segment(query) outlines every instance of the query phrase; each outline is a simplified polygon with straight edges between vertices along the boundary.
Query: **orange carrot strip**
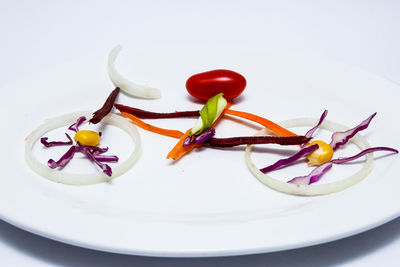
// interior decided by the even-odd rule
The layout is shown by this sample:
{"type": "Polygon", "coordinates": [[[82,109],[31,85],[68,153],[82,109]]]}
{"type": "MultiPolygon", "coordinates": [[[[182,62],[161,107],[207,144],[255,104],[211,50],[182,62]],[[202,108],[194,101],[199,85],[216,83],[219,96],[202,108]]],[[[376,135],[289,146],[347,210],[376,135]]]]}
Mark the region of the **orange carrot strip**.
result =
{"type": "Polygon", "coordinates": [[[225,110],[225,114],[227,114],[243,118],[260,124],[274,132],[279,135],[288,137],[289,136],[297,136],[296,134],[288,130],[269,120],[259,116],[249,113],[240,111],[230,110],[225,110]]]}
{"type": "Polygon", "coordinates": [[[183,146],[185,140],[189,135],[189,133],[191,129],[190,129],[186,131],[186,132],[180,139],[178,142],[170,152],[168,153],[167,158],[167,159],[170,158],[174,160],[176,160],[193,150],[194,148],[199,147],[203,144],[191,144],[187,146],[183,146]]]}
{"type": "MultiPolygon", "coordinates": [[[[193,150],[193,149],[197,147],[200,147],[204,144],[191,144],[187,146],[183,146],[183,144],[185,140],[189,135],[189,133],[191,129],[189,129],[185,133],[174,147],[169,153],[166,158],[172,158],[170,159],[176,160],[193,150]]],[[[214,128],[215,126],[219,121],[222,117],[224,113],[228,110],[231,105],[232,104],[228,103],[227,104],[224,110],[214,123],[212,125],[210,128],[214,128]]]]}
{"type": "Polygon", "coordinates": [[[146,130],[163,135],[172,137],[176,138],[180,138],[185,134],[182,132],[177,130],[173,130],[161,128],[148,124],[144,122],[135,116],[131,114],[125,112],[121,112],[121,113],[124,117],[128,118],[133,121],[136,125],[146,130]]]}

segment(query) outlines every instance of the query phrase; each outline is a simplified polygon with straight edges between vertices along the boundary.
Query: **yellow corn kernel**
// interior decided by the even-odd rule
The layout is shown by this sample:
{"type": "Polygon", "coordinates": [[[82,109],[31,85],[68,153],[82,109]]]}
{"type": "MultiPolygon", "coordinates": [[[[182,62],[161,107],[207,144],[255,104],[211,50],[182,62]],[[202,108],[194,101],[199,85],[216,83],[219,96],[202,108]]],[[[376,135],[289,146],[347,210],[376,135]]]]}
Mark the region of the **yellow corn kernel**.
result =
{"type": "Polygon", "coordinates": [[[319,147],[307,156],[308,162],[309,160],[309,165],[314,166],[318,166],[331,160],[334,152],[332,147],[328,144],[322,141],[318,140],[316,140],[309,144],[309,146],[311,146],[317,144],[319,147]]]}
{"type": "Polygon", "coordinates": [[[100,135],[97,133],[93,131],[89,130],[79,130],[75,135],[74,140],[78,143],[84,146],[96,146],[99,144],[100,140],[100,135]]]}

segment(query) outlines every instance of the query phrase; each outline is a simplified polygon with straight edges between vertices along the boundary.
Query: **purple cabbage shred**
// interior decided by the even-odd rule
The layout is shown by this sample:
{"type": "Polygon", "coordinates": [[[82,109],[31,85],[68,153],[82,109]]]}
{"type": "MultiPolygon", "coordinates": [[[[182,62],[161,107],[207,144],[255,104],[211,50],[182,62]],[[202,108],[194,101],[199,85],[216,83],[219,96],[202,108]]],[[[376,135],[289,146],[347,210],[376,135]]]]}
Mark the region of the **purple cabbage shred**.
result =
{"type": "Polygon", "coordinates": [[[214,136],[216,131],[214,130],[216,129],[212,128],[211,129],[199,135],[194,138],[194,143],[197,144],[203,143],[207,141],[214,136]]]}
{"type": "MultiPolygon", "coordinates": [[[[57,161],[50,159],[48,161],[48,166],[53,169],[58,167],[62,168],[62,167],[66,166],[73,157],[76,152],[80,152],[85,154],[87,158],[99,166],[106,175],[112,176],[112,171],[111,167],[102,162],[118,162],[119,158],[114,155],[104,155],[103,153],[108,152],[108,147],[103,148],[95,146],[83,146],[78,143],[78,145],[73,145],[73,141],[71,137],[66,133],[65,134],[69,140],[68,142],[57,141],[49,142],[47,137],[42,137],[40,141],[46,147],[58,146],[65,145],[72,145],[64,155],[57,161]]],[[[68,129],[75,132],[79,132],[79,128],[87,119],[83,116],[77,119],[76,123],[72,124],[68,129]]]]}
{"type": "Polygon", "coordinates": [[[327,110],[324,110],[323,114],[321,116],[319,121],[317,125],[310,129],[305,135],[305,137],[310,138],[312,137],[314,133],[322,123],[326,116],[327,116],[328,112],[327,110]]]}
{"type": "Polygon", "coordinates": [[[86,117],[85,116],[81,116],[81,117],[77,119],[77,122],[73,124],[70,126],[69,126],[68,130],[75,131],[73,132],[78,132],[79,130],[79,128],[83,123],[84,122],[86,121],[86,117]]]}
{"type": "Polygon", "coordinates": [[[331,162],[327,162],[315,168],[314,169],[309,175],[296,177],[287,182],[290,183],[298,185],[309,185],[313,183],[317,182],[321,179],[322,175],[326,173],[332,166],[333,165],[331,162]]]}
{"type": "Polygon", "coordinates": [[[183,144],[183,146],[187,146],[193,144],[198,144],[206,142],[215,135],[215,131],[216,132],[214,128],[209,129],[211,130],[206,131],[201,134],[197,136],[193,136],[189,137],[186,138],[183,144]]]}
{"type": "Polygon", "coordinates": [[[58,167],[62,168],[62,167],[66,166],[73,157],[76,151],[75,146],[71,146],[70,148],[57,162],[52,159],[49,159],[48,162],[48,166],[53,169],[58,167]]]}
{"type": "Polygon", "coordinates": [[[104,148],[89,146],[80,146],[82,145],[77,146],[73,145],[68,150],[58,161],[54,161],[53,159],[49,159],[48,166],[53,169],[58,167],[62,168],[62,167],[66,166],[73,157],[76,152],[80,152],[85,154],[87,158],[99,166],[106,175],[110,176],[112,175],[112,171],[111,167],[102,162],[118,162],[119,158],[114,155],[104,155],[103,153],[108,152],[108,147],[104,148]]]}
{"type": "Polygon", "coordinates": [[[350,157],[344,157],[332,160],[331,159],[331,163],[336,164],[341,164],[354,160],[363,156],[369,153],[375,152],[378,151],[387,151],[391,152],[398,153],[398,150],[392,148],[386,147],[372,147],[374,148],[370,148],[366,149],[355,155],[350,157]]]}
{"type": "Polygon", "coordinates": [[[303,148],[298,152],[294,155],[288,158],[278,160],[278,161],[271,165],[261,169],[259,170],[264,173],[264,174],[283,167],[285,166],[293,163],[302,157],[309,154],[317,149],[318,149],[319,146],[316,144],[314,145],[303,148]]]}
{"type": "Polygon", "coordinates": [[[48,137],[42,137],[40,140],[41,143],[46,147],[60,146],[71,145],[73,144],[73,141],[71,137],[66,133],[65,132],[66,137],[70,140],[65,142],[61,141],[56,141],[48,142],[48,137]]]}
{"type": "Polygon", "coordinates": [[[92,154],[97,161],[104,162],[118,162],[119,158],[117,156],[113,155],[101,155],[94,153],[92,153],[92,154]]]}
{"type": "Polygon", "coordinates": [[[191,145],[194,141],[194,138],[196,137],[192,136],[188,136],[184,141],[183,146],[187,146],[191,145]]]}
{"type": "Polygon", "coordinates": [[[87,157],[90,160],[100,167],[102,170],[106,175],[111,177],[112,175],[112,170],[110,166],[101,162],[97,160],[90,150],[89,148],[83,147],[82,151],[87,157]]]}
{"type": "MultiPolygon", "coordinates": [[[[103,148],[94,146],[84,146],[81,145],[77,146],[77,149],[81,149],[86,148],[93,152],[93,154],[102,154],[108,151],[109,148],[107,147],[103,148]]],[[[78,151],[81,152],[81,151],[82,150],[78,151]]]]}
{"type": "Polygon", "coordinates": [[[355,127],[346,131],[340,132],[336,132],[332,134],[330,145],[333,149],[334,150],[345,144],[355,135],[360,131],[361,131],[367,128],[372,120],[376,114],[375,112],[374,114],[373,114],[358,125],[355,127]]]}

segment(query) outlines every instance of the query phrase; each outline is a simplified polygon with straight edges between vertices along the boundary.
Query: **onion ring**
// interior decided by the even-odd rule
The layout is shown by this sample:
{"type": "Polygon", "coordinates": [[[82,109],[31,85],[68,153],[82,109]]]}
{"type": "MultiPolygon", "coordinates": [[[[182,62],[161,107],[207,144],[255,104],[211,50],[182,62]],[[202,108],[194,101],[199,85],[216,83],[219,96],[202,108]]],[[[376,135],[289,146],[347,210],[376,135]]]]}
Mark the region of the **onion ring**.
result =
{"type": "Polygon", "coordinates": [[[108,58],[108,63],[107,68],[109,76],[114,85],[119,88],[127,94],[133,96],[142,98],[155,99],[161,97],[161,93],[159,89],[154,88],[137,84],[129,80],[124,77],[116,70],[115,66],[115,62],[118,55],[122,48],[120,45],[118,45],[110,51],[108,58]]]}
{"type": "Polygon", "coordinates": [[[67,126],[75,122],[78,117],[83,116],[90,117],[93,112],[76,112],[45,120],[45,122],[37,128],[27,137],[25,145],[25,159],[30,168],[38,174],[52,181],[70,185],[86,185],[109,181],[127,172],[136,162],[140,156],[141,146],[140,136],[136,127],[126,119],[113,113],[108,114],[102,121],[102,123],[116,126],[126,132],[133,140],[135,144],[135,148],[127,160],[113,168],[113,173],[111,177],[107,176],[102,171],[94,174],[76,174],[63,172],[49,168],[47,165],[41,163],[33,156],[32,149],[34,145],[43,135],[52,130],[60,127],[67,126]]]}
{"type": "MultiPolygon", "coordinates": [[[[249,145],[246,147],[245,156],[246,164],[251,172],[260,182],[277,191],[294,195],[304,195],[308,196],[329,194],[341,191],[363,180],[373,169],[373,158],[372,154],[366,155],[366,160],[362,169],[348,178],[336,182],[325,184],[302,185],[298,185],[284,182],[274,179],[266,174],[263,174],[254,164],[251,159],[251,152],[253,145],[249,145]]],[[[307,118],[301,118],[284,121],[278,124],[286,128],[308,126],[313,126],[317,123],[319,119],[307,118]]],[[[350,128],[331,121],[325,120],[320,127],[321,128],[332,132],[339,131],[343,131],[350,128]]],[[[350,141],[362,150],[370,147],[370,146],[366,139],[358,133],[350,141]]],[[[254,135],[264,135],[264,130],[263,128],[254,135]]]]}

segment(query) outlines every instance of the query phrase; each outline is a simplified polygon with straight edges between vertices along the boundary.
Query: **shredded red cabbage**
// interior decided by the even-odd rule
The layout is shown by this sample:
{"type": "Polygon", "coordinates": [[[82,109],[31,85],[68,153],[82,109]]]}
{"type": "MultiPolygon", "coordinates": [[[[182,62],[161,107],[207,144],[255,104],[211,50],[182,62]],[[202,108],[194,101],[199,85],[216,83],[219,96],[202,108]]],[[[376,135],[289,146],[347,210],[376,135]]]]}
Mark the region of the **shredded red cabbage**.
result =
{"type": "Polygon", "coordinates": [[[333,164],[331,162],[327,162],[315,168],[314,169],[309,175],[297,177],[294,178],[287,182],[290,183],[291,183],[299,185],[309,185],[313,183],[318,182],[321,178],[323,174],[331,168],[333,164]]]}
{"type": "Polygon", "coordinates": [[[377,113],[373,114],[358,125],[355,127],[346,131],[340,132],[336,132],[332,134],[332,139],[330,143],[330,146],[335,150],[339,147],[345,144],[356,134],[360,131],[366,129],[371,121],[377,113]]]}
{"type": "Polygon", "coordinates": [[[78,118],[76,123],[75,123],[70,126],[69,126],[68,130],[75,131],[73,132],[77,132],[79,131],[79,127],[83,124],[82,123],[86,121],[86,117],[85,116],[81,116],[83,117],[78,118]]]}
{"type": "Polygon", "coordinates": [[[194,139],[194,143],[197,144],[203,143],[207,141],[215,135],[215,130],[216,129],[212,128],[211,129],[203,133],[198,136],[197,135],[194,139]]]}
{"type": "Polygon", "coordinates": [[[388,151],[396,153],[398,153],[398,150],[392,148],[386,147],[372,147],[374,148],[370,148],[366,149],[355,155],[350,157],[344,157],[332,160],[331,159],[331,163],[337,164],[341,164],[354,160],[363,156],[366,154],[378,151],[388,151]]]}
{"type": "Polygon", "coordinates": [[[317,144],[303,148],[298,152],[294,155],[288,158],[278,160],[278,161],[271,165],[261,169],[259,170],[264,173],[264,174],[277,169],[281,168],[285,166],[293,163],[302,157],[309,154],[317,149],[318,149],[319,146],[317,144]]]}
{"type": "MultiPolygon", "coordinates": [[[[78,145],[73,145],[73,141],[71,137],[66,133],[65,133],[69,141],[65,142],[60,141],[48,142],[48,137],[41,137],[41,143],[46,147],[58,146],[65,145],[72,145],[68,150],[57,162],[52,159],[48,159],[48,166],[53,169],[59,167],[61,168],[67,165],[68,163],[73,157],[76,152],[80,152],[85,154],[87,158],[99,166],[107,176],[112,176],[112,171],[111,167],[102,162],[118,162],[119,158],[114,155],[104,155],[103,153],[108,152],[108,147],[103,148],[95,146],[83,146],[78,143],[78,145]]],[[[83,116],[77,119],[76,123],[72,124],[68,129],[75,132],[79,132],[79,128],[87,119],[83,116]]],[[[113,90],[114,94],[113,96],[112,103],[108,100],[110,103],[106,103],[105,106],[109,107],[111,104],[111,108],[112,108],[115,98],[119,90],[113,90]]],[[[101,112],[98,112],[97,119],[99,118],[101,112]]]]}
{"type": "Polygon", "coordinates": [[[75,146],[71,146],[69,150],[56,162],[52,159],[49,159],[48,162],[48,166],[53,169],[57,167],[61,167],[61,168],[67,165],[68,163],[73,157],[76,151],[75,146]]]}
{"type": "Polygon", "coordinates": [[[310,138],[312,137],[314,133],[322,123],[325,118],[327,115],[328,111],[326,110],[324,110],[323,114],[321,116],[319,121],[317,125],[310,129],[305,135],[306,137],[310,138]]]}
{"type": "Polygon", "coordinates": [[[101,162],[118,162],[119,158],[117,156],[113,155],[101,155],[94,153],[91,154],[95,157],[95,159],[101,162]]]}
{"type": "Polygon", "coordinates": [[[215,135],[215,129],[213,128],[210,129],[197,136],[191,135],[193,136],[188,136],[184,141],[183,146],[187,146],[194,143],[194,144],[198,144],[206,142],[215,135]]]}
{"type": "Polygon", "coordinates": [[[87,157],[90,160],[100,167],[105,174],[111,177],[112,175],[112,170],[110,166],[101,162],[97,160],[93,154],[92,154],[88,148],[84,147],[83,148],[83,152],[87,157]]]}
{"type": "Polygon", "coordinates": [[[104,155],[102,154],[108,151],[108,147],[104,148],[89,146],[80,146],[82,145],[77,146],[73,145],[68,150],[57,162],[52,159],[49,159],[48,166],[53,169],[58,167],[62,168],[62,167],[66,166],[73,157],[76,152],[80,152],[86,154],[87,158],[98,165],[103,171],[106,175],[111,176],[112,172],[111,167],[101,162],[118,162],[119,158],[114,155],[104,155]]]}
{"type": "Polygon", "coordinates": [[[80,145],[77,149],[82,148],[86,148],[90,150],[95,154],[96,153],[101,154],[107,152],[109,148],[107,147],[103,148],[94,146],[84,146],[80,145]]]}
{"type": "Polygon", "coordinates": [[[323,164],[314,169],[309,175],[294,178],[287,183],[290,183],[302,185],[308,185],[319,181],[324,173],[331,168],[333,164],[341,164],[354,160],[363,156],[366,154],[378,151],[388,151],[396,153],[398,153],[398,150],[392,148],[386,147],[372,147],[374,148],[370,148],[366,149],[355,155],[350,157],[339,158],[323,164]]]}
{"type": "Polygon", "coordinates": [[[56,141],[48,142],[48,137],[42,137],[40,140],[41,143],[46,147],[61,146],[68,145],[72,145],[73,143],[73,141],[71,137],[66,133],[65,132],[66,137],[70,140],[65,142],[61,141],[56,141]]]}
{"type": "Polygon", "coordinates": [[[193,134],[192,136],[188,136],[184,141],[183,145],[184,147],[187,146],[191,145],[194,141],[195,137],[193,134]]]}

